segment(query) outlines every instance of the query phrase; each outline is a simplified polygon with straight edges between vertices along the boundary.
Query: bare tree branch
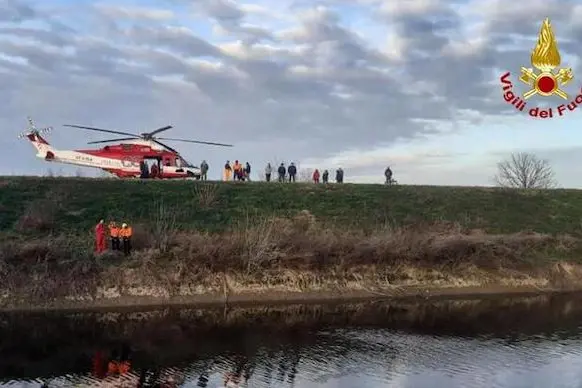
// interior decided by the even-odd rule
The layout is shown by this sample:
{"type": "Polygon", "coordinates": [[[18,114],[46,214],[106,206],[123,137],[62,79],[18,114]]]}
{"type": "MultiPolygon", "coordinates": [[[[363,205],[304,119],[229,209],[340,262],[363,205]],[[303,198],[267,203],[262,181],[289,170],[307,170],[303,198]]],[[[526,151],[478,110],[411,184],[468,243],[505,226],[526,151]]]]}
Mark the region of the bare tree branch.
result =
{"type": "Polygon", "coordinates": [[[526,153],[512,154],[510,158],[497,164],[498,171],[494,179],[497,185],[502,187],[521,188],[542,188],[544,189],[556,187],[556,183],[553,170],[551,166],[547,160],[538,159],[534,154],[526,153]]]}
{"type": "Polygon", "coordinates": [[[298,178],[297,178],[299,182],[311,182],[314,170],[315,169],[307,168],[308,169],[303,168],[298,171],[298,178]]]}

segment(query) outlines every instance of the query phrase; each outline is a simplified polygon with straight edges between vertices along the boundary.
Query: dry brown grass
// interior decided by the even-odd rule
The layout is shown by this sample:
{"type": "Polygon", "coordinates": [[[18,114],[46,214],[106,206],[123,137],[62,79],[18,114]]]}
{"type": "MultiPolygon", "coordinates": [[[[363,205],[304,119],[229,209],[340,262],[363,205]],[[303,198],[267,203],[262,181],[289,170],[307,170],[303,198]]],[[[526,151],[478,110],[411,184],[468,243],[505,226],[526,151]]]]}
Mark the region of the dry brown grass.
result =
{"type": "Polygon", "coordinates": [[[582,280],[582,273],[575,263],[582,245],[580,240],[567,236],[555,236],[532,233],[521,233],[509,235],[488,235],[477,230],[467,230],[458,224],[436,223],[403,228],[383,227],[372,231],[350,230],[323,226],[306,210],[291,218],[248,218],[225,233],[216,234],[178,230],[172,213],[159,204],[153,221],[148,225],[134,225],[134,254],[128,259],[114,255],[92,257],[92,236],[74,238],[50,236],[26,242],[0,238],[0,282],[8,289],[29,294],[32,287],[36,296],[57,297],[72,293],[95,296],[99,289],[116,288],[118,294],[168,296],[223,292],[227,295],[239,292],[342,290],[381,290],[387,287],[414,285],[451,287],[497,284],[504,285],[563,286],[582,280]]]}
{"type": "Polygon", "coordinates": [[[217,203],[218,199],[218,186],[213,184],[203,183],[197,183],[193,190],[194,194],[194,197],[198,202],[201,208],[206,209],[213,207],[217,203]]]}
{"type": "Polygon", "coordinates": [[[245,272],[279,268],[313,270],[323,270],[334,265],[346,267],[357,265],[375,265],[380,266],[411,265],[431,268],[471,264],[484,268],[529,268],[534,264],[533,259],[541,252],[548,250],[555,252],[569,252],[579,246],[579,240],[565,236],[554,236],[531,233],[524,233],[509,235],[487,235],[478,231],[465,230],[457,224],[440,223],[403,228],[382,228],[370,233],[360,231],[322,227],[309,212],[304,211],[292,219],[274,218],[247,221],[234,227],[225,234],[214,235],[189,232],[178,233],[171,250],[172,257],[199,264],[206,263],[215,269],[245,272]]]}
{"type": "Polygon", "coordinates": [[[31,230],[36,231],[48,231],[53,229],[55,225],[58,206],[53,200],[47,199],[32,201],[18,221],[16,227],[16,231],[27,231],[31,230]]]}

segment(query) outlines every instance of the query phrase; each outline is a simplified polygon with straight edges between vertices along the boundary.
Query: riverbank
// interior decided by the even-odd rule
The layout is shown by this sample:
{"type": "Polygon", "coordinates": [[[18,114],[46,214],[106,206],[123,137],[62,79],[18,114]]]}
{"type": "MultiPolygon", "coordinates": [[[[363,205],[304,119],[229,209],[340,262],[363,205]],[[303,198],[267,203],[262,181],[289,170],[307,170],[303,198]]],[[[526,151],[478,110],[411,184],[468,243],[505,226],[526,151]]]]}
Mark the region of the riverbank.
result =
{"type": "Polygon", "coordinates": [[[554,291],[582,289],[582,190],[513,190],[488,188],[358,185],[336,185],[214,182],[124,181],[107,179],[7,177],[0,180],[0,309],[39,308],[87,308],[137,305],[239,303],[429,296],[554,291]],[[133,255],[127,258],[110,252],[94,256],[92,229],[99,218],[129,223],[134,227],[133,255]]]}
{"type": "Polygon", "coordinates": [[[447,222],[418,224],[395,228],[387,225],[373,230],[351,229],[341,226],[333,227],[320,222],[307,210],[289,218],[273,217],[236,224],[220,234],[176,228],[169,219],[161,218],[147,226],[137,224],[134,238],[135,252],[128,258],[112,252],[97,256],[92,253],[92,234],[79,235],[53,234],[23,235],[0,239],[0,309],[75,309],[179,304],[252,303],[364,299],[368,298],[445,297],[480,294],[557,292],[582,289],[582,239],[573,236],[535,233],[493,234],[447,222]]]}

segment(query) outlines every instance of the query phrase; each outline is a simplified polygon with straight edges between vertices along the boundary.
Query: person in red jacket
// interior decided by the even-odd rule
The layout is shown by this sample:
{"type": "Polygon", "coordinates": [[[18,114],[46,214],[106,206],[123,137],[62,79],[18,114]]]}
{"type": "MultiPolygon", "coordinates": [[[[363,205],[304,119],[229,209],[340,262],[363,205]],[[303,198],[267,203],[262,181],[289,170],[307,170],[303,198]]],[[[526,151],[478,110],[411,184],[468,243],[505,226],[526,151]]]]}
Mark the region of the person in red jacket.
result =
{"type": "Polygon", "coordinates": [[[318,170],[319,169],[315,169],[315,172],[314,170],[312,178],[314,183],[319,183],[320,178],[320,174],[318,170]]]}
{"type": "Polygon", "coordinates": [[[105,239],[106,235],[105,231],[104,220],[100,220],[100,221],[95,228],[96,248],[96,253],[101,253],[105,251],[106,247],[105,239]]]}

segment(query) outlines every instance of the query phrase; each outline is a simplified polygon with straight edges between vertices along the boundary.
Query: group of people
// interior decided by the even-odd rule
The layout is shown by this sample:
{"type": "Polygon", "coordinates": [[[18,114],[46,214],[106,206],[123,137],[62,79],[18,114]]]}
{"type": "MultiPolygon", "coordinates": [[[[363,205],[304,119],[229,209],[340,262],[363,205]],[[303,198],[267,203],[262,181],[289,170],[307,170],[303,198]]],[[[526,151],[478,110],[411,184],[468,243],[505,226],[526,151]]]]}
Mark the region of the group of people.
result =
{"type": "Polygon", "coordinates": [[[160,169],[158,163],[152,163],[150,167],[148,164],[144,159],[140,163],[140,178],[143,179],[154,179],[159,177],[160,175],[160,169]]]}
{"type": "MultiPolygon", "coordinates": [[[[251,166],[249,162],[243,164],[237,160],[233,163],[227,160],[224,166],[223,173],[223,181],[250,181],[251,173],[251,166]]],[[[295,182],[298,170],[292,161],[287,168],[283,162],[279,165],[276,171],[278,178],[278,182],[295,182]]],[[[143,160],[140,164],[142,178],[153,178],[157,177],[159,173],[157,164],[152,164],[150,171],[147,165],[143,160]]],[[[329,183],[329,172],[326,168],[321,174],[317,168],[313,172],[311,179],[314,183],[329,183]]],[[[209,166],[205,159],[200,163],[201,180],[207,180],[208,176],[209,166]]],[[[384,170],[385,184],[391,185],[397,182],[392,179],[393,172],[389,166],[384,170]]],[[[264,172],[266,181],[270,183],[274,169],[271,163],[267,163],[264,172]]],[[[344,175],[343,169],[341,167],[336,170],[335,177],[336,183],[343,183],[344,175]]]]}
{"type": "MultiPolygon", "coordinates": [[[[329,181],[329,172],[327,169],[322,172],[324,173],[320,175],[319,169],[315,169],[312,175],[312,181],[317,184],[320,183],[320,177],[322,182],[322,183],[327,184],[329,181]]],[[[342,168],[341,167],[336,170],[336,174],[335,179],[336,183],[343,183],[344,172],[342,168]]]]}
{"type": "MultiPolygon", "coordinates": [[[[277,170],[278,176],[278,182],[284,182],[288,180],[290,182],[296,182],[297,168],[292,161],[287,169],[284,163],[281,163],[277,170]]],[[[265,168],[265,178],[267,182],[271,182],[271,177],[273,170],[271,163],[267,163],[267,165],[265,168]]]]}
{"type": "MultiPolygon", "coordinates": [[[[250,162],[242,163],[235,159],[235,162],[226,161],[223,172],[223,181],[250,181],[251,167],[250,162]]],[[[280,163],[276,171],[278,182],[296,182],[298,170],[294,162],[291,162],[287,168],[284,163],[280,163]]],[[[311,179],[314,183],[329,183],[329,172],[326,168],[321,174],[318,168],[313,171],[311,179]]],[[[391,185],[397,182],[392,178],[393,172],[389,166],[384,170],[385,184],[391,185]]],[[[269,161],[266,166],[264,172],[265,180],[270,183],[272,178],[274,168],[269,161]]],[[[341,167],[335,170],[335,183],[344,183],[344,171],[341,167]]],[[[206,181],[209,167],[205,159],[201,164],[201,179],[206,181]]]]}
{"type": "Polygon", "coordinates": [[[107,230],[103,219],[95,226],[95,231],[96,247],[95,252],[99,254],[105,252],[107,249],[107,245],[106,241],[108,236],[111,244],[110,249],[114,251],[119,251],[123,250],[123,252],[127,257],[131,252],[131,240],[133,233],[132,229],[128,224],[124,223],[119,227],[116,222],[113,221],[109,223],[107,230]]]}
{"type": "Polygon", "coordinates": [[[250,163],[246,162],[244,165],[237,160],[233,163],[227,160],[224,167],[223,176],[223,181],[232,181],[230,180],[239,181],[250,181],[251,167],[250,163]]]}

